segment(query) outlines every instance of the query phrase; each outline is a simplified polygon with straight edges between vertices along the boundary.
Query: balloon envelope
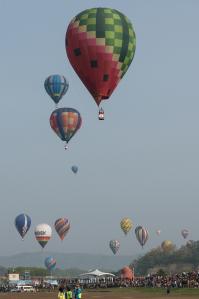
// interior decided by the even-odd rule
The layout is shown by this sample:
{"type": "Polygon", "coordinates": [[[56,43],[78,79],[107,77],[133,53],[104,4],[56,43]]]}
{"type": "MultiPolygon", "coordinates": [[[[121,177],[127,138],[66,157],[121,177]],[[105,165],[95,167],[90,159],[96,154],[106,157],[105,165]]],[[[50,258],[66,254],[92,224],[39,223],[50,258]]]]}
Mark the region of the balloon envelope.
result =
{"type": "Polygon", "coordinates": [[[182,235],[185,240],[187,238],[189,234],[189,230],[187,229],[183,229],[181,232],[182,235]]]}
{"type": "Polygon", "coordinates": [[[135,230],[135,234],[138,241],[142,247],[144,246],[148,239],[149,235],[147,229],[145,229],[145,228],[141,226],[137,226],[135,230]]]}
{"type": "Polygon", "coordinates": [[[89,91],[98,105],[104,99],[108,99],[120,81],[127,71],[134,57],[136,45],[136,39],[134,30],[132,25],[128,18],[120,12],[114,9],[108,8],[91,8],[79,13],[70,23],[67,30],[65,42],[67,55],[70,62],[75,71],[83,83],[89,91]]]}
{"type": "Polygon", "coordinates": [[[50,119],[50,123],[51,127],[61,140],[65,141],[68,143],[70,140],[80,128],[82,123],[82,119],[80,114],[76,109],[70,108],[59,108],[55,110],[51,113],[50,119]]]}
{"type": "Polygon", "coordinates": [[[78,167],[74,165],[71,167],[71,168],[74,174],[75,172],[75,175],[78,171],[78,167]]]}
{"type": "Polygon", "coordinates": [[[164,252],[165,251],[166,252],[171,251],[174,247],[172,241],[168,240],[166,240],[162,242],[161,246],[164,252]]]}
{"type": "Polygon", "coordinates": [[[45,89],[48,94],[53,100],[56,104],[57,104],[66,93],[68,89],[69,85],[69,84],[64,76],[58,75],[50,75],[45,81],[44,85],[45,89]]]}
{"type": "Polygon", "coordinates": [[[117,240],[111,240],[109,243],[110,248],[115,255],[119,249],[120,245],[120,242],[117,240]]]}
{"type": "Polygon", "coordinates": [[[48,270],[51,271],[55,268],[56,264],[56,260],[51,256],[50,256],[46,258],[44,262],[45,265],[48,270]]]}
{"type": "Polygon", "coordinates": [[[157,229],[159,230],[156,230],[156,234],[159,236],[161,234],[161,230],[157,229]]]}
{"type": "Polygon", "coordinates": [[[48,242],[51,238],[52,234],[52,230],[50,226],[47,224],[40,224],[36,226],[35,231],[35,235],[36,239],[43,249],[45,247],[48,242]]]}
{"type": "Polygon", "coordinates": [[[18,215],[15,219],[15,226],[20,235],[21,235],[22,239],[24,238],[29,229],[31,225],[31,218],[26,214],[22,214],[18,215]]]}
{"type": "Polygon", "coordinates": [[[132,229],[133,225],[132,220],[129,218],[126,217],[122,219],[120,223],[120,226],[124,233],[126,234],[132,229]]]}
{"type": "Polygon", "coordinates": [[[68,232],[70,228],[70,223],[68,219],[66,218],[60,218],[56,220],[54,225],[55,229],[61,240],[63,240],[68,232]]]}

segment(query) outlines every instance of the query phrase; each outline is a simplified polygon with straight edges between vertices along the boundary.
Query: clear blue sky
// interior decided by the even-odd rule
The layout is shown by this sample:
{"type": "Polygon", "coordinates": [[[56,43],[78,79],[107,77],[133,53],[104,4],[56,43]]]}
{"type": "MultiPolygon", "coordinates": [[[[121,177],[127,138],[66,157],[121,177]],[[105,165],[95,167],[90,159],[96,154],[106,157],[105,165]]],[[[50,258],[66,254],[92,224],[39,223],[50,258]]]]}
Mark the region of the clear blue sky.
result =
{"type": "Polygon", "coordinates": [[[135,226],[141,224],[148,228],[150,235],[146,250],[158,245],[163,239],[170,239],[179,246],[184,242],[179,232],[183,227],[191,230],[190,239],[199,239],[198,229],[199,187],[198,181],[199,173],[199,58],[198,19],[199,0],[108,0],[104,1],[70,0],[15,1],[11,0],[0,0],[0,62],[1,106],[0,129],[1,142],[0,157],[0,198],[1,202],[0,215],[0,234],[1,242],[0,255],[11,254],[27,251],[39,251],[40,247],[34,239],[34,226],[43,222],[52,225],[57,218],[65,216],[71,220],[71,231],[63,243],[59,241],[57,234],[53,229],[53,237],[46,247],[47,251],[101,253],[110,254],[108,243],[113,237],[121,241],[120,254],[135,254],[141,251],[133,233],[124,237],[119,225],[120,219],[126,216],[132,218],[135,226]],[[106,120],[100,123],[97,118],[97,107],[89,94],[74,72],[66,57],[64,42],[66,29],[69,22],[76,14],[87,8],[100,6],[115,8],[126,14],[133,23],[137,37],[137,47],[134,60],[128,72],[110,99],[103,106],[106,113],[106,120]],[[61,105],[76,108],[82,113],[83,126],[70,143],[68,152],[64,151],[62,143],[49,127],[49,117],[55,106],[45,92],[43,85],[45,78],[52,73],[59,73],[66,76],[70,84],[69,91],[62,101],[61,105]],[[23,243],[13,225],[16,215],[22,212],[28,213],[32,219],[32,227],[23,243]],[[75,177],[69,168],[74,164],[79,165],[79,173],[75,177]],[[159,228],[163,231],[158,238],[154,231],[159,228]]]}

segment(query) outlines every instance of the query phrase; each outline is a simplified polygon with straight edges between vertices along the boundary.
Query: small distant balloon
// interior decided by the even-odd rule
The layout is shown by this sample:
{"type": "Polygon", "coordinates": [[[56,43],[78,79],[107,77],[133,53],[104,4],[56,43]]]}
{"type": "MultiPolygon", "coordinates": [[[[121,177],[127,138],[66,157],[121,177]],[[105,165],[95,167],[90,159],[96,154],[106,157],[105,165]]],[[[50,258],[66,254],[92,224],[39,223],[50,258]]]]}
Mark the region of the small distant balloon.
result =
{"type": "Polygon", "coordinates": [[[74,165],[71,167],[71,170],[74,171],[72,172],[76,174],[78,171],[78,167],[74,165]]]}
{"type": "Polygon", "coordinates": [[[112,240],[109,242],[109,246],[113,253],[116,254],[118,251],[120,246],[120,242],[117,240],[112,240]]]}
{"type": "Polygon", "coordinates": [[[54,270],[54,269],[56,265],[56,260],[51,256],[50,256],[46,258],[44,262],[45,265],[48,270],[50,271],[54,270]]]}
{"type": "Polygon", "coordinates": [[[51,238],[52,234],[52,230],[50,226],[47,224],[40,224],[36,226],[35,231],[35,235],[36,239],[43,249],[45,247],[48,242],[51,238]]]}
{"type": "Polygon", "coordinates": [[[31,224],[31,218],[26,214],[22,214],[18,215],[15,219],[15,226],[20,235],[21,235],[22,239],[23,239],[30,228],[31,224]]]}
{"type": "Polygon", "coordinates": [[[149,237],[148,230],[141,226],[137,226],[135,230],[135,234],[138,241],[142,247],[144,246],[147,241],[149,237]]]}
{"type": "Polygon", "coordinates": [[[185,240],[187,238],[189,234],[189,230],[187,229],[183,229],[181,232],[182,235],[185,240]]]}
{"type": "Polygon", "coordinates": [[[61,240],[63,240],[68,232],[70,228],[70,223],[68,219],[66,218],[60,218],[56,220],[54,225],[55,229],[61,240]]]}
{"type": "Polygon", "coordinates": [[[128,232],[132,229],[133,225],[133,223],[131,219],[126,217],[122,219],[120,223],[120,226],[123,231],[126,236],[128,232]]]}
{"type": "Polygon", "coordinates": [[[159,236],[161,234],[161,230],[159,228],[157,231],[156,229],[156,234],[159,236]]]}
{"type": "Polygon", "coordinates": [[[65,77],[60,75],[50,75],[45,81],[44,86],[47,93],[52,99],[55,103],[56,104],[58,104],[61,99],[66,93],[69,87],[69,84],[65,77]]]}

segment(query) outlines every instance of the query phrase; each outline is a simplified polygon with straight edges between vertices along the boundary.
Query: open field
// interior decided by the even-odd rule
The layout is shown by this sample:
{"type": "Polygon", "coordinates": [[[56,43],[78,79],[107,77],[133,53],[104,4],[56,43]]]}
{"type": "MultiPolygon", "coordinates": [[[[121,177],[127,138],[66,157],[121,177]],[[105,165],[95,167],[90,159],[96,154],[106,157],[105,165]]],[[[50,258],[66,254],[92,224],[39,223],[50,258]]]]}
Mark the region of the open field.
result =
{"type": "MultiPolygon", "coordinates": [[[[165,290],[161,289],[110,289],[108,290],[95,290],[85,291],[83,294],[83,299],[135,299],[154,298],[158,299],[167,298],[173,299],[178,298],[188,299],[195,298],[199,298],[199,289],[182,289],[172,290],[168,296],[165,290]]],[[[31,299],[57,299],[57,292],[53,293],[46,292],[44,293],[29,294],[27,293],[4,293],[0,294],[0,299],[4,298],[5,299],[26,299],[24,298],[31,299]]]]}

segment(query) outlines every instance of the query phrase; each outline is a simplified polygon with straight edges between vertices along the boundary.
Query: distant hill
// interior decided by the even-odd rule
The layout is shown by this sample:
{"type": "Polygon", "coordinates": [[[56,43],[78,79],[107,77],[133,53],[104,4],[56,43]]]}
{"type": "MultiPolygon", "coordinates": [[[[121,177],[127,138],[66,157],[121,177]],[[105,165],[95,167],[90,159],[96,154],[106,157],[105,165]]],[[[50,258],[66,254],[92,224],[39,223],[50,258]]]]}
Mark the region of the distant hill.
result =
{"type": "Polygon", "coordinates": [[[102,255],[82,254],[76,253],[67,253],[45,252],[37,252],[33,253],[22,253],[10,256],[0,256],[0,265],[4,267],[44,267],[44,259],[48,256],[52,256],[56,259],[57,263],[57,268],[64,269],[69,269],[74,268],[83,270],[88,271],[86,270],[97,268],[104,271],[116,271],[120,269],[126,265],[129,265],[136,256],[122,256],[118,255],[114,256],[102,255]]]}
{"type": "Polygon", "coordinates": [[[160,269],[167,273],[177,273],[187,271],[198,270],[199,264],[199,241],[193,241],[189,240],[186,245],[178,249],[174,246],[172,251],[163,251],[161,247],[158,247],[152,250],[132,263],[132,266],[134,266],[136,275],[145,275],[149,273],[154,273],[159,271],[160,269]]]}

